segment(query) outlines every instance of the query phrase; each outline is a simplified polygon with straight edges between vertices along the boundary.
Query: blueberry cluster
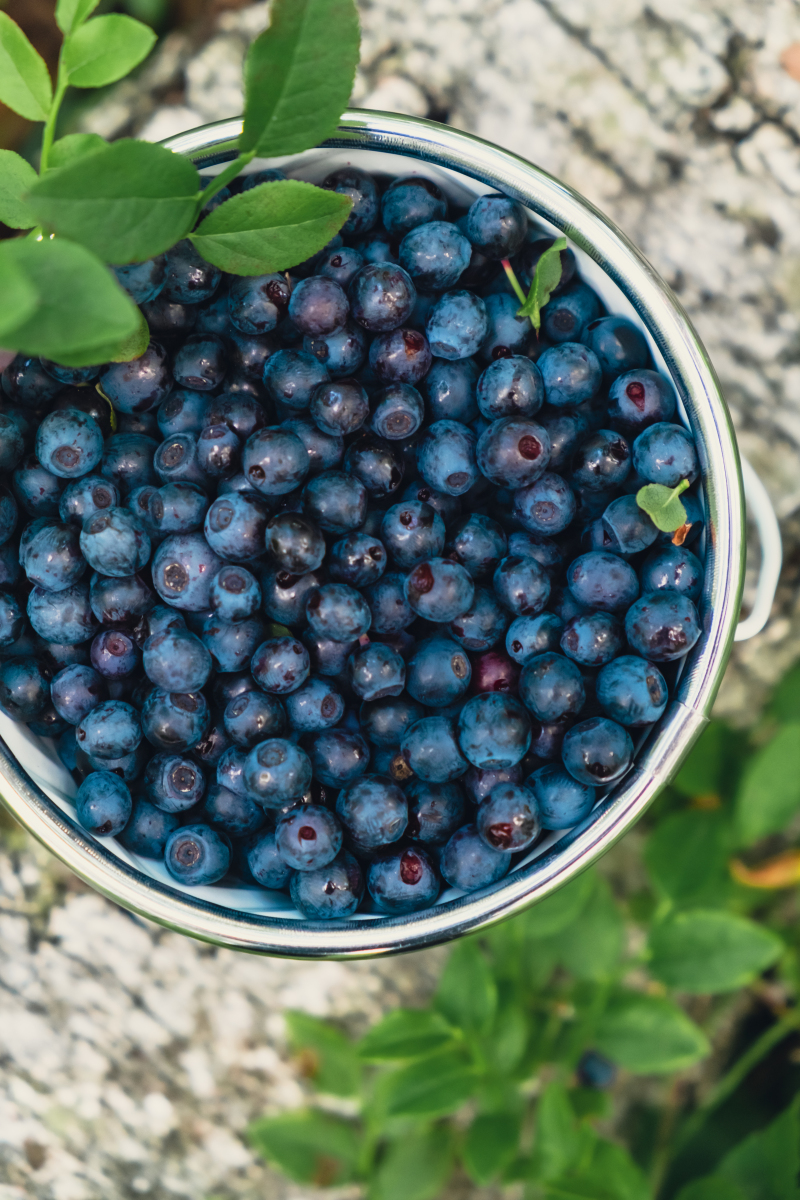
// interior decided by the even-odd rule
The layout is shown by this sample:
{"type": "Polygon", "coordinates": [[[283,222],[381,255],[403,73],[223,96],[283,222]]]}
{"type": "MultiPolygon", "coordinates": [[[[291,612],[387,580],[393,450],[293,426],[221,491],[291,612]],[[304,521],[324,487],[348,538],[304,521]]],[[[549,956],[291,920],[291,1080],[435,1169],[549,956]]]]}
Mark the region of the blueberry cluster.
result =
{"type": "Polygon", "coordinates": [[[698,640],[702,565],[688,547],[702,529],[702,510],[693,490],[683,495],[689,517],[684,545],[661,533],[635,500],[642,484],[696,481],[699,466],[692,438],[678,422],[672,385],[652,367],[646,340],[634,324],[604,311],[568,249],[538,336],[506,283],[503,258],[527,287],[550,244],[515,200],[491,194],[458,212],[435,182],[414,174],[383,185],[349,166],[323,181],[354,201],[346,227],[319,255],[284,274],[227,278],[184,242],[160,258],[116,271],[149,322],[152,342],[136,361],[75,369],[18,355],[2,375],[0,529],[0,711],[57,742],[59,755],[78,780],[77,818],[93,835],[114,836],[136,855],[160,859],[183,885],[212,884],[226,877],[288,892],[307,919],[347,918],[365,901],[370,911],[398,915],[432,905],[445,884],[470,892],[501,879],[546,831],[567,829],[588,815],[599,791],[623,778],[634,757],[633,735],[659,718],[667,705],[671,668],[698,640]]]}

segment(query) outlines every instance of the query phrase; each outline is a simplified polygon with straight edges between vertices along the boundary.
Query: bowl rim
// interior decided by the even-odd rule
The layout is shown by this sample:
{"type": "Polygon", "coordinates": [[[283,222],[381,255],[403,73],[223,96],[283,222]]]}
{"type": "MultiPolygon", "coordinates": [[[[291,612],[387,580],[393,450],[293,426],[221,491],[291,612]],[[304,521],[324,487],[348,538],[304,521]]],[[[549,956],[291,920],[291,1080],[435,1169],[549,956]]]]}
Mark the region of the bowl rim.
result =
{"type": "MultiPolygon", "coordinates": [[[[351,109],[344,113],[336,133],[320,147],[389,152],[448,168],[519,199],[559,229],[591,257],[624,292],[660,350],[683,403],[697,443],[706,497],[708,523],[701,638],[691,653],[672,702],[639,751],[633,769],[587,819],[536,860],[488,888],[419,912],[372,921],[315,922],[236,911],[178,891],[131,867],[85,831],[44,794],[0,737],[0,798],[17,820],[78,876],[113,901],[168,928],[214,944],[258,953],[299,958],[351,958],[406,951],[437,944],[493,924],[540,900],[587,868],[626,832],[674,774],[706,723],[730,654],[743,586],[745,531],[741,467],[732,422],[705,349],[679,301],[641,253],[607,217],[573,189],[517,155],[467,133],[427,120],[379,111],[351,109]]],[[[236,117],[196,128],[161,143],[202,166],[233,158],[243,120],[236,117]]]]}

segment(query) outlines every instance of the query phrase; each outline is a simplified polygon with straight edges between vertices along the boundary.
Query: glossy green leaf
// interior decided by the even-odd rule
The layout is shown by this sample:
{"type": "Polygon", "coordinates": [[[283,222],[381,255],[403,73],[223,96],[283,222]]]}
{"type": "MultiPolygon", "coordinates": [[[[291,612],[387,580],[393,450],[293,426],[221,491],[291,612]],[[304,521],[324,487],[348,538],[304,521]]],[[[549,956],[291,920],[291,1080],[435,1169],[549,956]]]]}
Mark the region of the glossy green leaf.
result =
{"type": "Polygon", "coordinates": [[[87,155],[105,149],[108,143],[99,134],[69,134],[55,141],[50,150],[48,161],[48,168],[58,168],[66,166],[87,155]]]}
{"type": "Polygon", "coordinates": [[[285,1014],[290,1043],[294,1052],[303,1056],[302,1066],[304,1074],[313,1080],[314,1085],[319,1092],[350,1097],[358,1092],[361,1079],[361,1069],[353,1043],[342,1033],[329,1023],[299,1011],[292,1011],[285,1014]]]}
{"type": "Polygon", "coordinates": [[[436,995],[436,1005],[450,1023],[471,1034],[486,1034],[491,1027],[497,1004],[497,987],[486,959],[474,939],[464,939],[455,945],[447,961],[436,995]]]}
{"type": "Polygon", "coordinates": [[[607,978],[614,973],[624,947],[624,922],[607,882],[602,876],[596,876],[594,889],[589,901],[579,918],[562,932],[557,939],[560,961],[578,980],[597,980],[607,978]]]}
{"type": "Polygon", "coordinates": [[[0,101],[20,115],[31,121],[45,121],[52,101],[52,87],[48,70],[44,60],[19,27],[6,13],[0,11],[0,101]]]}
{"type": "Polygon", "coordinates": [[[560,254],[567,246],[566,238],[560,236],[539,258],[527,298],[518,311],[518,315],[528,317],[537,332],[541,326],[541,309],[547,304],[553,291],[559,284],[562,273],[560,254]]]}
{"type": "Polygon", "coordinates": [[[709,1053],[710,1046],[704,1032],[675,1004],[666,998],[634,993],[620,993],[597,1022],[595,1041],[598,1049],[621,1067],[635,1073],[664,1073],[680,1070],[693,1064],[709,1053]]]}
{"type": "MultiPolygon", "coordinates": [[[[100,361],[129,362],[141,356],[147,350],[150,340],[150,330],[146,320],[140,309],[137,308],[138,318],[137,326],[130,336],[120,342],[115,340],[100,357],[100,361]]],[[[112,406],[112,424],[114,419],[112,406]]]]}
{"type": "Polygon", "coordinates": [[[368,1031],[358,1044],[357,1049],[361,1058],[372,1061],[382,1061],[399,1060],[418,1057],[439,1049],[453,1040],[454,1031],[441,1015],[429,1009],[395,1009],[368,1031]]]}
{"type": "Polygon", "coordinates": [[[0,246],[0,331],[10,330],[29,320],[36,312],[39,307],[39,293],[34,281],[25,269],[24,263],[18,263],[8,254],[3,254],[0,246]]]}
{"type": "Polygon", "coordinates": [[[519,1114],[507,1112],[480,1114],[474,1119],[466,1133],[463,1146],[463,1158],[464,1166],[471,1179],[478,1185],[487,1184],[499,1174],[515,1157],[518,1151],[521,1125],[519,1114]]]}
{"type": "Polygon", "coordinates": [[[577,920],[592,895],[595,885],[595,872],[588,870],[531,908],[520,920],[524,920],[526,936],[532,939],[546,938],[558,933],[577,920]]]}
{"type": "Polygon", "coordinates": [[[201,255],[224,271],[241,275],[259,275],[287,269],[319,252],[339,230],[347,219],[351,206],[349,198],[298,180],[284,180],[266,183],[225,201],[209,214],[189,237],[201,255]]]}
{"type": "Polygon", "coordinates": [[[119,13],[100,16],[77,28],[65,38],[61,59],[62,67],[70,84],[75,87],[88,88],[104,87],[124,77],[146,58],[156,41],[156,35],[152,29],[131,17],[119,13]]]}
{"type": "Polygon", "coordinates": [[[431,1200],[439,1195],[451,1172],[454,1159],[452,1133],[446,1126],[439,1125],[409,1132],[389,1144],[377,1167],[369,1193],[370,1200],[431,1200]]]}
{"type": "Polygon", "coordinates": [[[27,161],[13,151],[0,149],[0,221],[14,229],[29,229],[36,225],[36,218],[23,198],[38,177],[35,171],[27,161]]]}
{"type": "Polygon", "coordinates": [[[687,516],[685,508],[679,497],[689,486],[688,480],[682,480],[674,489],[660,484],[647,484],[638,491],[636,497],[638,506],[648,514],[658,529],[664,532],[675,532],[686,524],[687,516]]]}
{"type": "Polygon", "coordinates": [[[85,21],[97,7],[101,0],[57,0],[55,16],[59,28],[65,35],[70,33],[85,21]]]}
{"type": "Polygon", "coordinates": [[[264,1118],[251,1124],[247,1134],[250,1145],[266,1159],[295,1181],[322,1186],[345,1183],[352,1177],[358,1158],[360,1147],[360,1133],[353,1123],[313,1109],[288,1112],[272,1118],[264,1118]]]}
{"type": "Polygon", "coordinates": [[[270,12],[270,25],[250,46],[245,65],[245,107],[243,132],[239,141],[240,151],[272,156],[296,153],[321,143],[333,133],[349,100],[358,63],[360,39],[358,17],[353,0],[274,0],[270,12]]]}
{"type": "Polygon", "coordinates": [[[383,1080],[383,1094],[388,1114],[398,1116],[433,1117],[454,1113],[472,1094],[478,1080],[473,1069],[459,1053],[444,1050],[413,1062],[393,1072],[383,1080]]]}
{"type": "Polygon", "coordinates": [[[713,1174],[692,1182],[679,1192],[677,1200],[800,1200],[800,1187],[797,1182],[800,1171],[800,1096],[781,1115],[764,1128],[752,1133],[725,1156],[713,1174]]]}
{"type": "Polygon", "coordinates": [[[727,866],[730,838],[729,824],[723,812],[691,809],[669,815],[660,822],[645,844],[644,861],[650,876],[659,891],[678,905],[700,904],[713,901],[716,896],[723,895],[731,884],[727,866]]]}
{"type": "Polygon", "coordinates": [[[566,1173],[557,1180],[549,1182],[543,1191],[548,1200],[634,1200],[652,1200],[652,1192],[645,1177],[623,1147],[601,1138],[590,1132],[587,1139],[589,1143],[578,1162],[574,1163],[566,1173]]]}
{"type": "Polygon", "coordinates": [[[736,820],[739,837],[743,844],[748,845],[771,833],[780,831],[800,808],[800,721],[784,725],[769,743],[751,758],[744,773],[736,799],[736,820]]]}
{"type": "Polygon", "coordinates": [[[107,262],[118,264],[145,260],[167,250],[188,232],[193,218],[198,188],[198,176],[194,167],[183,157],[155,144],[133,140],[121,140],[57,171],[47,172],[31,190],[29,202],[41,223],[63,236],[86,246],[107,262]]]}
{"type": "Polygon", "coordinates": [[[109,360],[115,347],[127,342],[140,327],[141,314],[104,265],[85,248],[62,239],[33,240],[26,238],[0,242],[0,277],[4,277],[9,264],[24,273],[39,299],[35,311],[20,320],[19,315],[0,326],[0,345],[32,355],[40,355],[67,365],[88,365],[109,360]]]}
{"type": "Polygon", "coordinates": [[[783,946],[782,940],[766,928],[746,918],[718,910],[696,910],[675,914],[656,924],[651,931],[648,945],[650,954],[649,968],[652,974],[669,986],[692,993],[714,993],[734,990],[751,982],[780,956],[783,946]]]}

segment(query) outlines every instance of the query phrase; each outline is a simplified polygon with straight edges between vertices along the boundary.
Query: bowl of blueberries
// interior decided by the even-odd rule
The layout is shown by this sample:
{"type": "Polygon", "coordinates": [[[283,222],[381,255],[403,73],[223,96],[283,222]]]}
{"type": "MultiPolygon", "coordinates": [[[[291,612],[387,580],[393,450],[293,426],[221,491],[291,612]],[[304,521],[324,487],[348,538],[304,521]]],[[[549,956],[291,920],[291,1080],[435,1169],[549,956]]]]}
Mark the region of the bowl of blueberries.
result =
{"type": "MultiPolygon", "coordinates": [[[[515,155],[439,124],[389,114],[351,111],[326,145],[287,160],[256,161],[231,191],[286,174],[345,193],[354,203],[345,227],[321,253],[285,273],[252,278],[222,274],[184,241],[159,259],[116,270],[152,331],[147,353],[132,362],[73,369],[19,355],[3,372],[0,423],[0,792],[14,815],[82,878],[129,909],[200,939],[259,952],[315,957],[386,953],[442,941],[501,919],[572,879],[626,831],[671,776],[707,721],[738,621],[744,550],[742,480],[731,422],[701,343],[671,292],[623,235],[578,194],[515,155]],[[503,262],[526,291],[558,236],[568,239],[537,328],[520,307],[503,262]],[[660,530],[636,498],[651,484],[682,491],[685,520],[678,530],[660,530]]],[[[210,173],[232,158],[241,122],[227,120],[165,143],[210,173]]]]}

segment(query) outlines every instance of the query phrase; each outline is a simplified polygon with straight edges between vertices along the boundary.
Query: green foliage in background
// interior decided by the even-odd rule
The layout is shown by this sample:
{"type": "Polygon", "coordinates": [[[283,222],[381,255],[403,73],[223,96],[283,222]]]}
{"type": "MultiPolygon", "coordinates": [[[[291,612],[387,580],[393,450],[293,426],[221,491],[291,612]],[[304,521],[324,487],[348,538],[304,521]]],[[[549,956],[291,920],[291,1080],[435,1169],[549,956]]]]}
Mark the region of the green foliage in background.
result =
{"type": "Polygon", "coordinates": [[[355,1041],[333,1024],[298,1012],[286,1015],[290,1042],[310,1086],[307,1108],[254,1122],[248,1132],[252,1147],[297,1182],[322,1185],[362,1182],[369,1200],[435,1200],[456,1172],[479,1185],[521,1182],[530,1200],[800,1200],[800,1071],[789,1052],[799,1040],[797,887],[800,853],[792,848],[800,821],[800,668],[779,687],[770,709],[750,737],[711,724],[676,779],[630,839],[638,848],[621,881],[591,869],[524,914],[453,946],[429,1007],[394,1010],[355,1041]],[[767,1067],[771,1075],[756,1104],[752,1080],[767,1067]],[[646,1088],[631,1088],[634,1076],[651,1076],[646,1088]],[[608,1089],[602,1070],[617,1081],[608,1089]]]}

